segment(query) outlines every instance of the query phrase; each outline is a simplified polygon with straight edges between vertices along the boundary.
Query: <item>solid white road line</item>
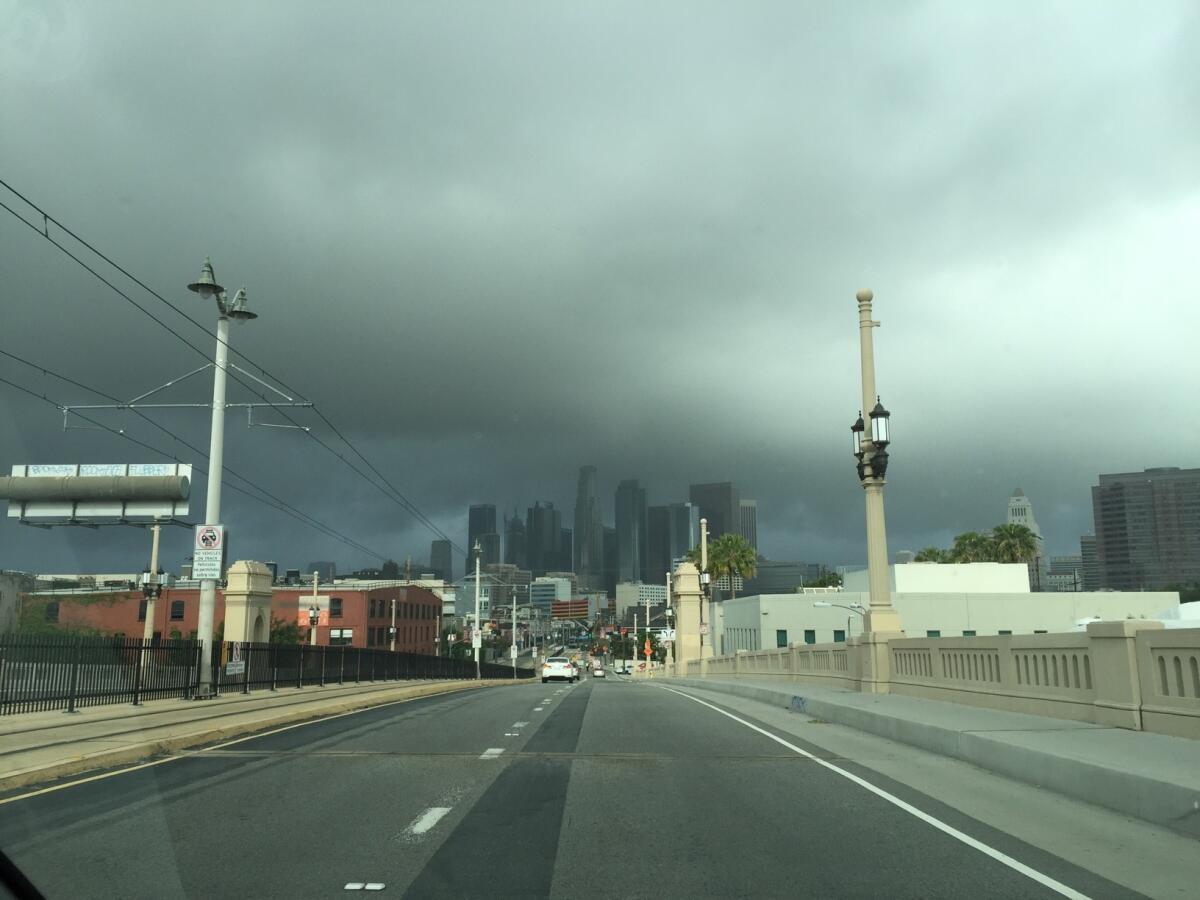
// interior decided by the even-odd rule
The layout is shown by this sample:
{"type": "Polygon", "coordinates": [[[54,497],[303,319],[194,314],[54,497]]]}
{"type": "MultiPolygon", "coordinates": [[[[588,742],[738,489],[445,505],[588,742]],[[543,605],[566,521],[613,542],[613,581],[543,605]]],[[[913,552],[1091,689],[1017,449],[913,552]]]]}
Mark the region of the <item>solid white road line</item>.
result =
{"type": "Polygon", "coordinates": [[[416,819],[411,823],[405,831],[406,834],[415,835],[419,835],[424,833],[431,829],[441,818],[451,811],[451,807],[432,807],[427,809],[416,819]]]}
{"type": "Polygon", "coordinates": [[[488,748],[484,753],[480,755],[479,759],[495,759],[504,752],[504,748],[488,748]]]}
{"type": "Polygon", "coordinates": [[[932,816],[854,774],[812,754],[764,729],[699,698],[673,688],[658,686],[662,689],[679,695],[709,708],[765,736],[800,755],[840,775],[935,828],[1063,896],[1075,900],[1090,900],[1087,896],[987,845],[932,816]]]}
{"type": "Polygon", "coordinates": [[[512,727],[518,729],[522,728],[528,725],[530,723],[526,721],[519,721],[514,723],[512,727]]]}

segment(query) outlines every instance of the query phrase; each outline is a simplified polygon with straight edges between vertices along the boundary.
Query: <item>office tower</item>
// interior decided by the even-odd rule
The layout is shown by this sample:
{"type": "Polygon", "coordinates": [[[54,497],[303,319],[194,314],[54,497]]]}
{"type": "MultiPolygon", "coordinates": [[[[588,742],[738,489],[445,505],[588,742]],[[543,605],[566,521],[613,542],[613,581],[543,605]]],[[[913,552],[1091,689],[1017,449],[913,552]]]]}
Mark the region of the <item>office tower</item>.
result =
{"type": "Polygon", "coordinates": [[[1100,588],[1099,568],[1097,556],[1096,541],[1095,535],[1089,534],[1080,537],[1081,581],[1083,591],[1096,591],[1100,588]]]}
{"type": "Polygon", "coordinates": [[[646,519],[647,545],[646,580],[651,582],[658,581],[665,581],[665,573],[673,570],[671,552],[671,507],[666,505],[648,507],[646,519]]]}
{"type": "MultiPolygon", "coordinates": [[[[472,552],[476,542],[482,534],[497,533],[496,507],[492,504],[482,504],[469,506],[468,541],[466,549],[469,556],[472,552]]],[[[468,568],[473,567],[473,559],[468,559],[468,568]]]]}
{"type": "Polygon", "coordinates": [[[1200,469],[1149,468],[1142,472],[1099,475],[1099,484],[1092,487],[1093,514],[1100,588],[1132,591],[1161,589],[1169,585],[1200,582],[1200,469]]]}
{"type": "Polygon", "coordinates": [[[756,552],[758,547],[757,534],[757,500],[741,499],[739,503],[739,532],[756,552]]]}
{"type": "Polygon", "coordinates": [[[603,526],[595,466],[586,465],[580,467],[574,517],[573,570],[577,575],[581,586],[585,591],[602,589],[604,584],[603,571],[603,526]]]}
{"type": "Polygon", "coordinates": [[[499,533],[491,532],[478,535],[481,548],[481,566],[501,564],[501,538],[499,533]]]}
{"type": "Polygon", "coordinates": [[[503,555],[504,561],[522,568],[526,568],[528,560],[527,553],[526,528],[525,523],[518,516],[515,509],[512,518],[505,518],[504,523],[505,530],[503,555]]]}
{"type": "Polygon", "coordinates": [[[536,577],[544,576],[547,571],[561,568],[561,550],[562,538],[561,513],[553,507],[553,503],[539,501],[527,509],[526,526],[526,550],[528,567],[536,577]]]}
{"type": "Polygon", "coordinates": [[[301,576],[303,582],[311,581],[312,573],[319,572],[319,582],[332,582],[336,576],[336,563],[332,561],[316,561],[308,563],[307,567],[301,576]]]}
{"type": "Polygon", "coordinates": [[[562,572],[573,571],[573,529],[560,527],[560,542],[556,557],[556,563],[552,568],[562,572]]]}
{"type": "Polygon", "coordinates": [[[618,566],[617,579],[621,582],[646,581],[645,573],[647,556],[646,501],[645,491],[636,479],[625,479],[618,485],[615,501],[615,512],[618,549],[618,566]]]}
{"type": "Polygon", "coordinates": [[[431,568],[438,577],[448,582],[453,581],[451,542],[447,539],[436,539],[431,542],[431,568]]]}
{"type": "Polygon", "coordinates": [[[700,515],[699,508],[694,504],[687,501],[669,505],[670,525],[669,545],[672,564],[686,556],[689,551],[699,545],[699,523],[700,515]]]}
{"type": "Polygon", "coordinates": [[[740,528],[740,498],[736,487],[731,481],[720,483],[692,484],[689,490],[689,500],[699,508],[700,517],[707,519],[709,539],[713,539],[729,532],[738,533],[740,528]]]}
{"type": "Polygon", "coordinates": [[[610,598],[614,598],[617,581],[618,561],[618,545],[616,528],[604,526],[603,533],[603,585],[605,590],[610,598]]]}

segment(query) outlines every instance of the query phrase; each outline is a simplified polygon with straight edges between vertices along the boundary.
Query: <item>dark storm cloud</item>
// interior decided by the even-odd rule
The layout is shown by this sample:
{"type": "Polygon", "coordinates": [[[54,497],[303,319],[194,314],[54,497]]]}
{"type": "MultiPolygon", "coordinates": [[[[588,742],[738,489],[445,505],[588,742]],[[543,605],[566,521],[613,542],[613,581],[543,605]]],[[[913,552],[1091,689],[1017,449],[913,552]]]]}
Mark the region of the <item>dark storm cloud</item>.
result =
{"type": "MultiPolygon", "coordinates": [[[[1000,521],[1012,486],[1026,488],[1054,552],[1068,552],[1091,518],[1087,489],[1097,472],[1189,463],[1190,333],[1199,324],[1186,265],[1197,220],[1196,14],[1188,4],[1058,4],[1022,11],[971,4],[507,4],[200,6],[48,4],[0,9],[0,147],[5,177],[208,324],[212,314],[183,289],[208,252],[227,287],[246,283],[261,320],[235,332],[233,344],[317,402],[405,492],[461,544],[468,502],[573,504],[575,467],[596,463],[607,499],[620,478],[641,477],[655,503],[685,497],[688,481],[731,478],[760,503],[760,539],[768,555],[838,563],[861,559],[861,498],[847,455],[846,427],[859,407],[855,289],[876,289],[878,383],[897,425],[888,506],[892,549],[915,547],[1000,521]]],[[[5,326],[0,344],[121,396],[132,396],[204,361],[6,215],[0,221],[5,326]]],[[[227,463],[387,556],[425,556],[430,534],[298,433],[240,429],[231,417],[227,463]]],[[[98,432],[56,432],[57,413],[0,390],[0,462],[141,460],[147,453],[98,432]]],[[[353,565],[370,560],[226,491],[226,512],[246,554],[293,564],[330,556],[353,565]]],[[[5,527],[0,566],[136,566],[144,537],[46,534],[5,527]]],[[[168,413],[161,420],[202,448],[208,443],[203,414],[168,413]]],[[[5,363],[0,373],[77,402],[81,393],[5,363]]],[[[206,354],[212,340],[167,314],[206,354]]],[[[163,447],[168,442],[134,420],[129,431],[163,447]]]]}

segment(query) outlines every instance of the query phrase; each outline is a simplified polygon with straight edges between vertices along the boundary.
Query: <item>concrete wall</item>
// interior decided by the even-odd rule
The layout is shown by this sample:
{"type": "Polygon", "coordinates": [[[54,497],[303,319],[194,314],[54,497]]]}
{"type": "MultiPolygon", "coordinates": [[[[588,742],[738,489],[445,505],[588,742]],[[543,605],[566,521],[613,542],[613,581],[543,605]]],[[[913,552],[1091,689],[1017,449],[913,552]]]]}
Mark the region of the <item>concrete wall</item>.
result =
{"type": "MultiPolygon", "coordinates": [[[[977,635],[996,635],[1003,631],[1020,634],[1072,632],[1082,630],[1081,620],[1144,620],[1176,615],[1180,603],[1176,592],[1101,592],[1051,593],[895,593],[892,598],[907,637],[925,637],[934,630],[942,637],[960,636],[972,631],[977,635]]],[[[788,594],[758,595],[726,601],[716,611],[717,652],[775,649],[777,630],[786,631],[786,643],[804,643],[806,630],[814,631],[814,643],[834,643],[834,631],[850,629],[847,637],[861,633],[861,616],[840,608],[818,608],[812,604],[823,601],[849,606],[869,604],[869,594],[844,591],[825,595],[788,594]]]]}
{"type": "MultiPolygon", "coordinates": [[[[913,563],[889,565],[889,582],[894,593],[940,593],[944,592],[971,593],[1028,593],[1030,589],[1028,567],[1024,564],[1008,564],[982,562],[965,564],[913,563]]],[[[844,577],[844,590],[852,592],[866,592],[868,588],[867,569],[848,571],[844,577]]]]}

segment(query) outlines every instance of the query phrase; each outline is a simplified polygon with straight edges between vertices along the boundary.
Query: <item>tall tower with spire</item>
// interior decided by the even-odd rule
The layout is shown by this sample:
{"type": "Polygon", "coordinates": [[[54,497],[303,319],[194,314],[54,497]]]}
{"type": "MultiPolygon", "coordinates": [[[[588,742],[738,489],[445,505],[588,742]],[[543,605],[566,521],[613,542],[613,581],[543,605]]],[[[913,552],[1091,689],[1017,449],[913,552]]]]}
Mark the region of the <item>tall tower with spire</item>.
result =
{"type": "Polygon", "coordinates": [[[1009,499],[1006,523],[1026,526],[1034,534],[1037,544],[1037,554],[1034,560],[1029,563],[1029,571],[1030,583],[1033,590],[1043,590],[1047,584],[1048,562],[1044,539],[1034,515],[1031,502],[1021,487],[1016,487],[1009,499]]]}

